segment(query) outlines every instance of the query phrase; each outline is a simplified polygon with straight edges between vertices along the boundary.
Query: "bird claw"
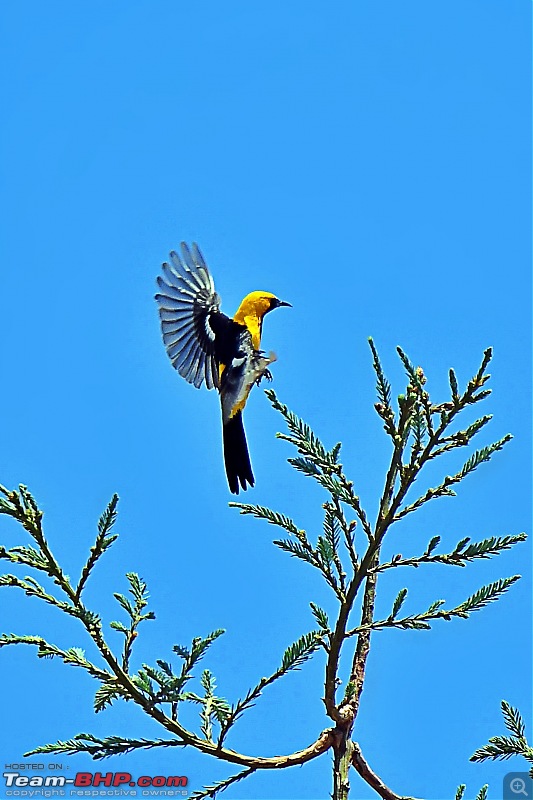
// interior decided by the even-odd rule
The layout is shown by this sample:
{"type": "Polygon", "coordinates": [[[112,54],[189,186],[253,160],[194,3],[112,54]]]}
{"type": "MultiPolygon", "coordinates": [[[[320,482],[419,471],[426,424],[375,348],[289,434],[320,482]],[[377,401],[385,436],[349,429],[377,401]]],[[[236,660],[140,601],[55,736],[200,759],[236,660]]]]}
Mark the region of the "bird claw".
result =
{"type": "Polygon", "coordinates": [[[272,374],[268,368],[268,366],[277,360],[275,353],[270,352],[267,358],[263,351],[255,351],[254,356],[254,375],[253,382],[249,384],[250,386],[254,384],[259,386],[264,376],[269,382],[273,380],[272,374]]]}
{"type": "Polygon", "coordinates": [[[270,370],[269,369],[265,369],[256,379],[255,383],[259,386],[264,377],[268,382],[272,382],[273,378],[273,376],[270,370]]]}

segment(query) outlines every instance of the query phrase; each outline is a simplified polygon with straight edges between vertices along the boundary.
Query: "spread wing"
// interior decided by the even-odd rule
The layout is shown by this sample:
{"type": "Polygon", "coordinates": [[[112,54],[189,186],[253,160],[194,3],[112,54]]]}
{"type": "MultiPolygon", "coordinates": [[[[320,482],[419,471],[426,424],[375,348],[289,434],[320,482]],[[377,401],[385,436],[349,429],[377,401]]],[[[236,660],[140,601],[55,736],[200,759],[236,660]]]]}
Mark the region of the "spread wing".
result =
{"type": "Polygon", "coordinates": [[[216,341],[222,331],[233,326],[232,321],[220,311],[220,299],[214,288],[214,282],[198,246],[194,242],[191,248],[181,243],[181,257],[175,252],[170,252],[170,262],[162,265],[163,275],[156,278],[160,291],[155,297],[158,304],[164,343],[171,362],[181,376],[198,388],[205,382],[208,389],[219,386],[220,341],[216,341]]]}

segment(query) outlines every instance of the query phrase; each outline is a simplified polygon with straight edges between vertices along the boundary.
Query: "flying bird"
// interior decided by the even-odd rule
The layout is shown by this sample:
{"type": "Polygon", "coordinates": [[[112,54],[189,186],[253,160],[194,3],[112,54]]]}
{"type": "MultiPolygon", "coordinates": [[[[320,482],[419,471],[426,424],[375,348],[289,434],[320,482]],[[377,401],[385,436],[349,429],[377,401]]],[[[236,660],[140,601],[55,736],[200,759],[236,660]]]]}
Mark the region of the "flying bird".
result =
{"type": "Polygon", "coordinates": [[[173,366],[184,379],[199,389],[204,382],[208,389],[216,388],[219,392],[222,411],[223,445],[225,468],[230,491],[235,494],[254,485],[254,480],[242,417],[242,413],[253,385],[260,382],[263,377],[271,378],[268,367],[277,357],[272,353],[267,357],[260,347],[264,316],[273,309],[292,304],[279,300],[274,294],[264,291],[255,291],[245,296],[232,319],[220,311],[220,298],[215,289],[212,276],[198,247],[194,242],[190,250],[186,243],[181,243],[181,256],[174,251],[170,253],[170,263],[162,263],[162,275],[156,279],[160,291],[155,297],[158,304],[164,345],[173,366]]]}

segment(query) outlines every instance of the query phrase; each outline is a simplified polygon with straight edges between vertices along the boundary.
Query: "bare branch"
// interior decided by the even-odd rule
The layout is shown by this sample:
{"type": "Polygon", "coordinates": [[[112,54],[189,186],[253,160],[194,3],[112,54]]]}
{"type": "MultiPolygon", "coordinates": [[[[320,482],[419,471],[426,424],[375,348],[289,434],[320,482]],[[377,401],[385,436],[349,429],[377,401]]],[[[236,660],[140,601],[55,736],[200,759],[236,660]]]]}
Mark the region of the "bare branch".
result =
{"type": "Polygon", "coordinates": [[[370,767],[364,758],[357,742],[353,742],[352,761],[353,766],[366,783],[374,789],[383,800],[416,800],[409,796],[399,795],[392,791],[370,767]]]}

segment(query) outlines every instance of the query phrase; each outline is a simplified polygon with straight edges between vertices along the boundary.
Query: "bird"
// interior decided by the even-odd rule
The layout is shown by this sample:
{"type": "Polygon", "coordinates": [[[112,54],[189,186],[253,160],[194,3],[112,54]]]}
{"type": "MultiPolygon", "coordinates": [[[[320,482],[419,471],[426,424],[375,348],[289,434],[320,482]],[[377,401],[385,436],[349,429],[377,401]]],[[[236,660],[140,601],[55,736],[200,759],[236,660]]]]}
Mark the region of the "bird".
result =
{"type": "Polygon", "coordinates": [[[159,310],[163,341],[172,365],[187,382],[199,389],[204,383],[208,390],[214,388],[219,391],[222,414],[223,450],[226,475],[230,491],[234,494],[255,484],[242,417],[242,413],[253,385],[259,384],[263,377],[272,380],[268,366],[277,359],[272,351],[268,356],[260,348],[264,316],[275,308],[292,305],[265,291],[253,291],[245,296],[232,319],[220,310],[220,298],[215,289],[214,282],[204,258],[197,244],[193,243],[191,247],[181,242],[181,255],[172,250],[169,261],[162,264],[162,274],[157,277],[158,292],[155,297],[159,310]]]}

